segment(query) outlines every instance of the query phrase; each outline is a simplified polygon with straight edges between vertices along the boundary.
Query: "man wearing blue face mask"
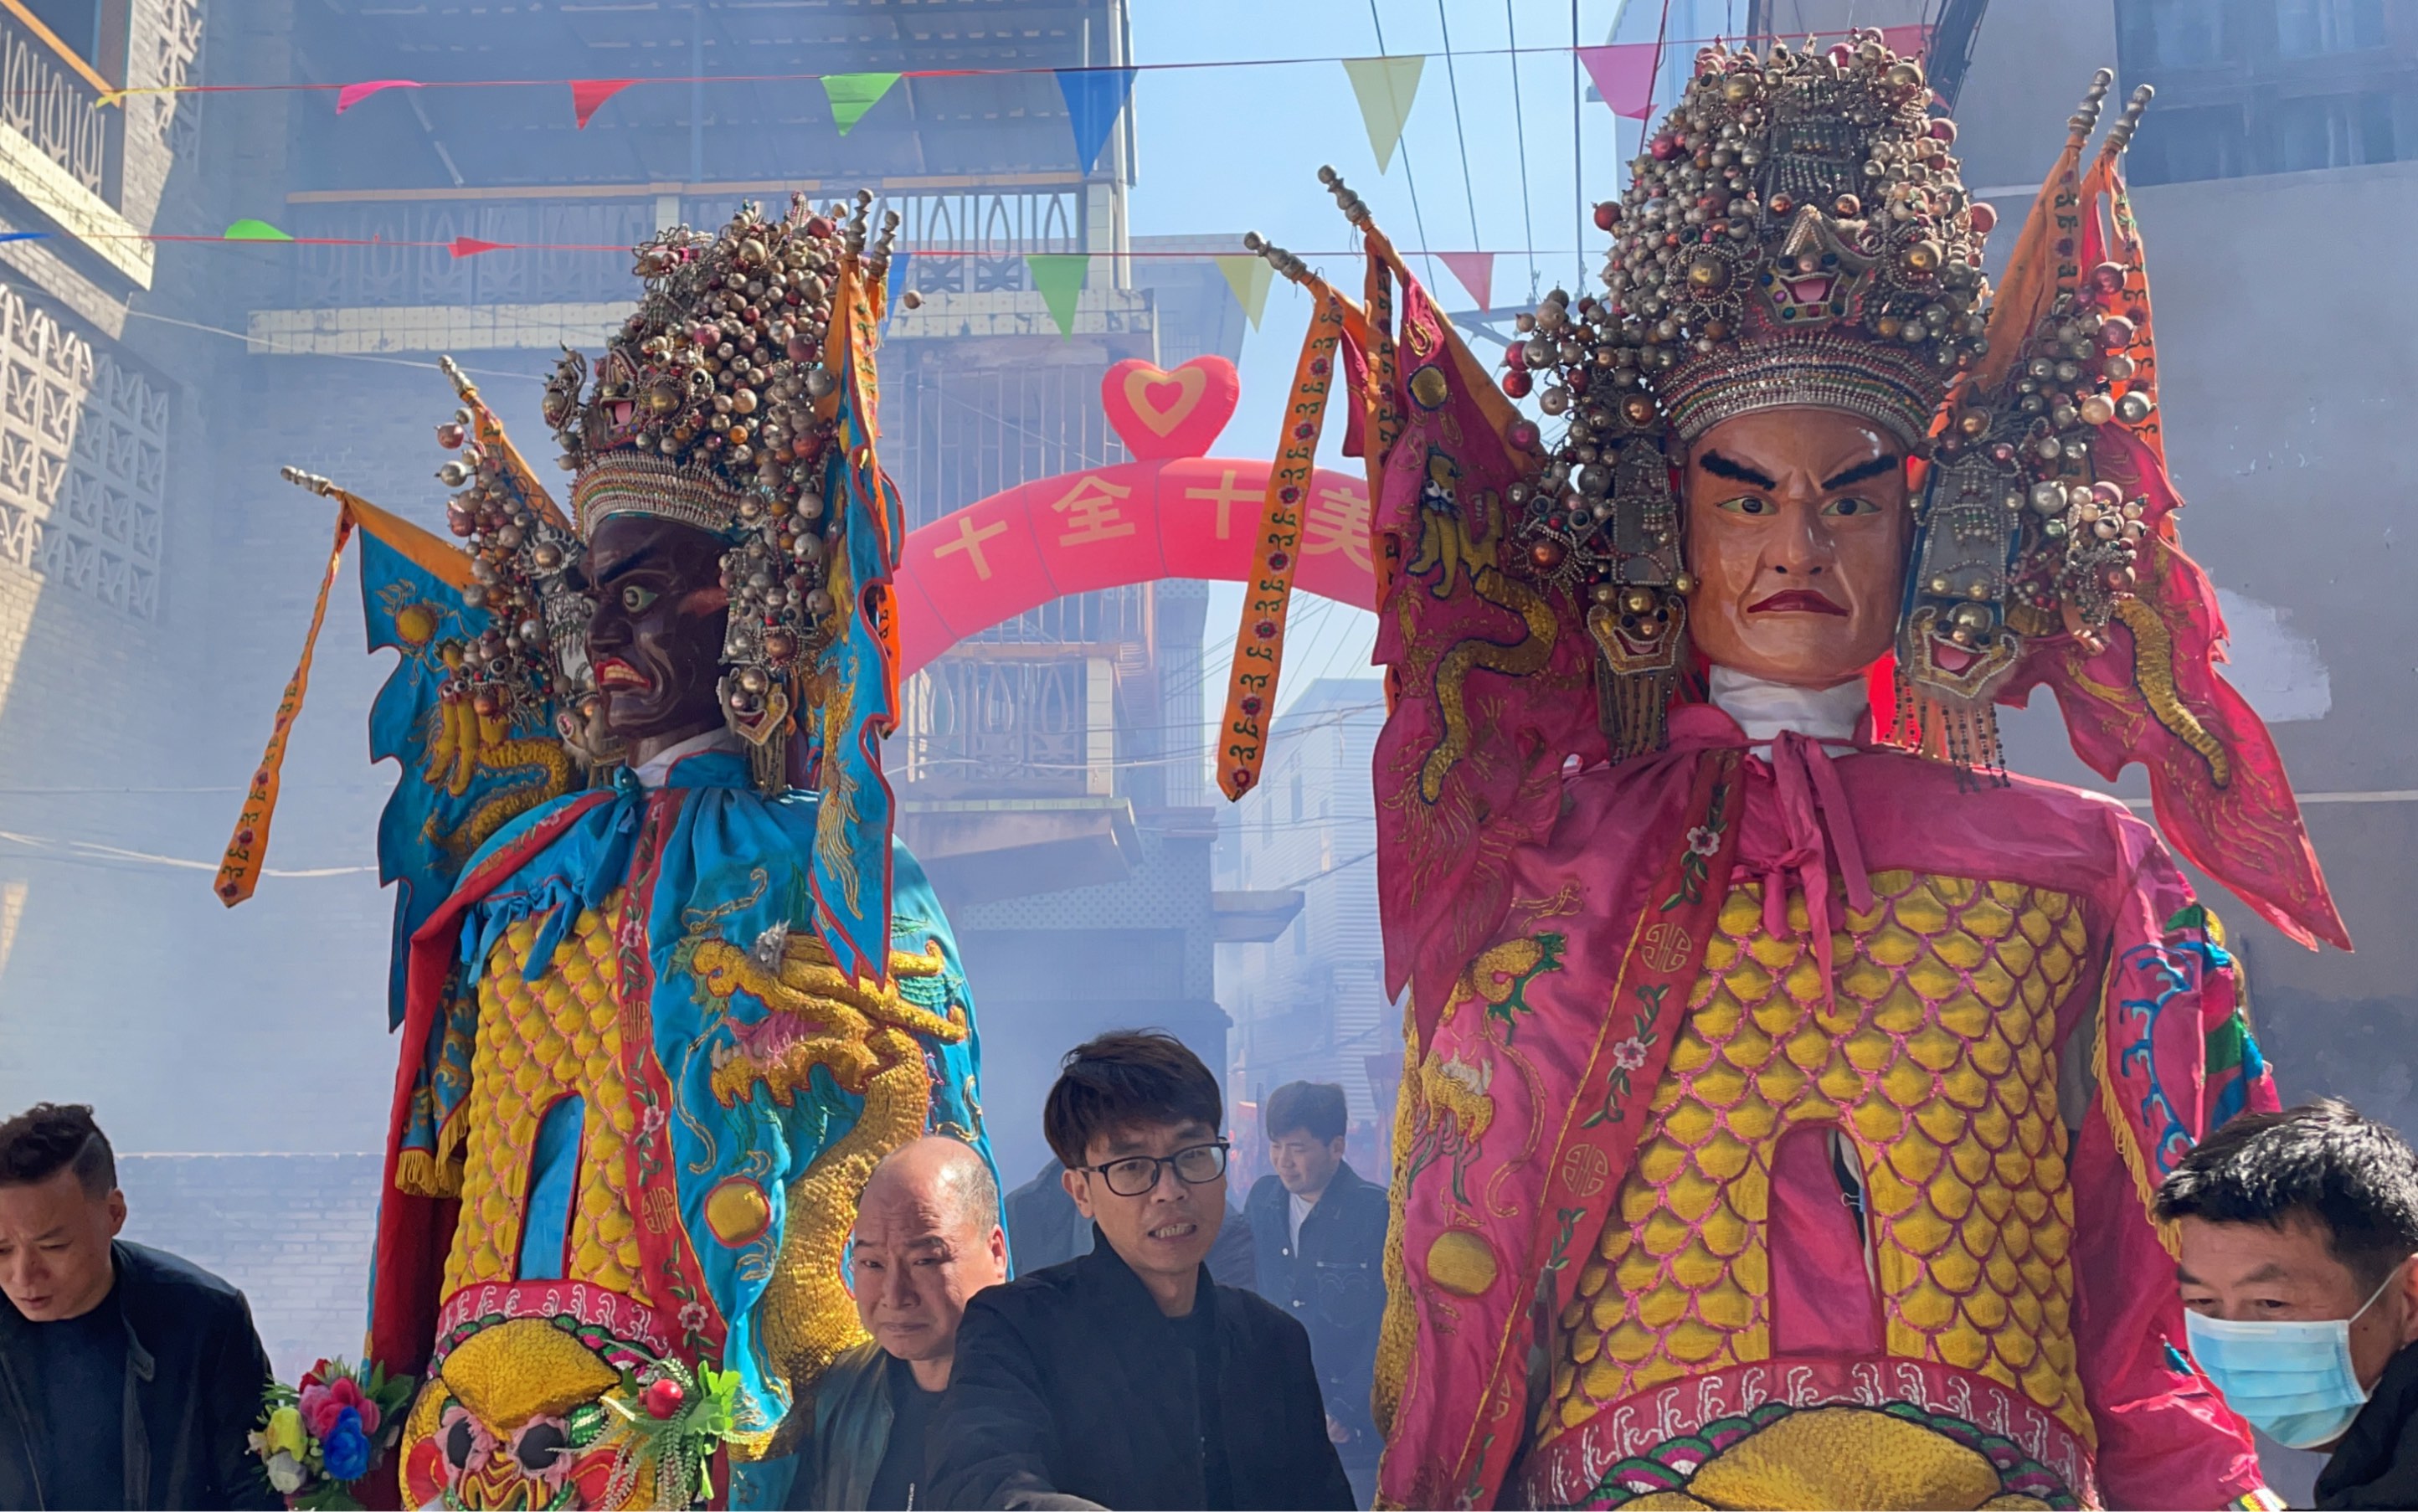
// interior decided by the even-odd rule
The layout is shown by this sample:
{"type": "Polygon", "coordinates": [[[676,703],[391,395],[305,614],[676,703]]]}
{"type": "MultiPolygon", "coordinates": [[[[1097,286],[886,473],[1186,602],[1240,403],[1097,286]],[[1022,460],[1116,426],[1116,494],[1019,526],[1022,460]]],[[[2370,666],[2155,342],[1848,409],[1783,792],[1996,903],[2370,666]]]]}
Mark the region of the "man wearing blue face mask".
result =
{"type": "Polygon", "coordinates": [[[2281,1443],[2331,1453],[2314,1490],[2318,1508],[2418,1507],[2418,1156],[2399,1135],[2329,1099],[2278,1113],[2239,1117],[2201,1142],[2164,1182],[2154,1210],[2178,1227],[2180,1279],[2190,1354],[2234,1411],[2281,1443]]]}

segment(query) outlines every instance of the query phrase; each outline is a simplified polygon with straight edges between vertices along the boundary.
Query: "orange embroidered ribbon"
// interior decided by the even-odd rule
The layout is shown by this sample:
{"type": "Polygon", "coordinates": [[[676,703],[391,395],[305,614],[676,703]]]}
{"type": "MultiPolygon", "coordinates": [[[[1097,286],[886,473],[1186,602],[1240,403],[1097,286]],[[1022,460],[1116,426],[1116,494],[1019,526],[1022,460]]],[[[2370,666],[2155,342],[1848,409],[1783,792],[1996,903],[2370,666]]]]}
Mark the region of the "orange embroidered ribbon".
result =
{"type": "Polygon", "coordinates": [[[250,897],[256,887],[268,846],[288,737],[305,697],[315,645],[344,550],[356,524],[350,509],[340,509],[330,551],[299,660],[283,691],[264,756],[254,775],[215,880],[215,892],[230,909],[250,897]]]}
{"type": "Polygon", "coordinates": [[[1346,305],[1331,287],[1313,276],[1300,280],[1318,302],[1297,365],[1283,438],[1263,496],[1261,531],[1232,663],[1218,765],[1218,784],[1230,799],[1239,799],[1256,781],[1266,752],[1266,727],[1272,719],[1292,586],[1298,562],[1303,512],[1333,379],[1336,349],[1346,326],[1346,305]]]}

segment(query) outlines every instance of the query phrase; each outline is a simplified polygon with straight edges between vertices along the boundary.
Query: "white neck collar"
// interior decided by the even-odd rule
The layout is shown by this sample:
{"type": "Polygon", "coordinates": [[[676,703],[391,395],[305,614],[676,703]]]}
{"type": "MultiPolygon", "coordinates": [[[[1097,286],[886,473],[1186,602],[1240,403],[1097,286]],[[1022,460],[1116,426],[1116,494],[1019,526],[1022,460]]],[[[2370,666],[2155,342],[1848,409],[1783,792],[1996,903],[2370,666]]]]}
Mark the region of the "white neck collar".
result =
{"type": "Polygon", "coordinates": [[[711,752],[736,752],[742,748],[739,737],[726,726],[691,737],[666,748],[633,770],[633,775],[643,787],[652,789],[663,786],[673,765],[687,757],[711,752]]]}
{"type": "Polygon", "coordinates": [[[1831,688],[1815,690],[1770,681],[1716,664],[1709,672],[1709,700],[1740,725],[1751,742],[1766,742],[1786,730],[1825,741],[1852,742],[1869,708],[1868,685],[1860,676],[1831,688]]]}

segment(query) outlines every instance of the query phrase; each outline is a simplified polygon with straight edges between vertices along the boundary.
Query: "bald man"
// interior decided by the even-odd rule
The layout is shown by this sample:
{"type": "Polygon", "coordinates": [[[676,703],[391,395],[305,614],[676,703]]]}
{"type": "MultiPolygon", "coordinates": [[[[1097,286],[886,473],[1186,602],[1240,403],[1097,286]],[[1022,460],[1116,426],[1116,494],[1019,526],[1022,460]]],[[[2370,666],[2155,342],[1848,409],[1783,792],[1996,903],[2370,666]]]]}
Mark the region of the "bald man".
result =
{"type": "Polygon", "coordinates": [[[949,1382],[958,1325],[970,1296],[1006,1280],[1007,1255],[996,1180],[983,1157],[959,1140],[930,1135],[898,1149],[877,1165],[862,1195],[850,1252],[858,1318],[872,1340],[839,1356],[819,1382],[813,1405],[813,1438],[802,1449],[788,1504],[794,1509],[903,1509],[916,1507],[925,1473],[925,1430],[939,1397],[949,1382]]]}

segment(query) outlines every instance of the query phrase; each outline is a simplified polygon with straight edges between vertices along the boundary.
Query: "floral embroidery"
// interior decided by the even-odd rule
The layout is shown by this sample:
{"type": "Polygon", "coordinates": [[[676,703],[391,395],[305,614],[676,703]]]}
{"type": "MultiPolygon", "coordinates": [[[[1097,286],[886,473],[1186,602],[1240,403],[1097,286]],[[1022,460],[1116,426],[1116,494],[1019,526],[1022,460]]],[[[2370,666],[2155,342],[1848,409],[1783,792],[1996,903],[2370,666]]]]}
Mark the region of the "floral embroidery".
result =
{"type": "Polygon", "coordinates": [[[1719,851],[1728,822],[1724,813],[1728,791],[1727,781],[1712,785],[1704,822],[1688,831],[1684,852],[1679,859],[1680,875],[1676,890],[1660,905],[1660,911],[1668,912],[1683,906],[1692,906],[1702,902],[1708,880],[1710,858],[1719,851]]]}
{"type": "Polygon", "coordinates": [[[1582,1127],[1592,1128],[1607,1123],[1620,1123],[1625,1117],[1625,1104],[1631,1096],[1631,1074],[1643,1068],[1659,1035],[1654,1022],[1672,985],[1667,983],[1639,985],[1636,990],[1640,1005],[1635,1011],[1630,1036],[1614,1045],[1611,1051],[1614,1068],[1609,1078],[1603,1105],[1582,1123],[1582,1127]]]}

